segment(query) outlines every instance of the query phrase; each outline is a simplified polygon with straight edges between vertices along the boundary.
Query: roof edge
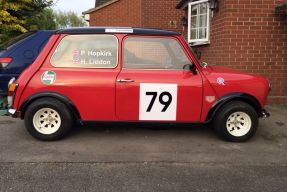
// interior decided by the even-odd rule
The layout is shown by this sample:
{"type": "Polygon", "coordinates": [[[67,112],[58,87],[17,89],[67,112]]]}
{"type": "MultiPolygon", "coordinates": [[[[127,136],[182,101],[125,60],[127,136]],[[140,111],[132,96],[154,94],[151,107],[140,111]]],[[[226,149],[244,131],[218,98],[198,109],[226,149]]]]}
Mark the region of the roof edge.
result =
{"type": "Polygon", "coordinates": [[[127,27],[113,27],[109,26],[107,27],[103,26],[99,26],[97,27],[79,27],[63,29],[56,31],[57,34],[116,34],[118,33],[129,34],[127,33],[132,34],[151,35],[169,35],[173,36],[176,35],[180,35],[180,33],[173,31],[158,29],[147,28],[127,27]],[[113,32],[113,30],[119,30],[119,32],[113,32]]]}
{"type": "Polygon", "coordinates": [[[113,0],[97,7],[90,9],[81,13],[84,14],[82,15],[89,14],[103,8],[108,6],[121,0],[113,0]]]}

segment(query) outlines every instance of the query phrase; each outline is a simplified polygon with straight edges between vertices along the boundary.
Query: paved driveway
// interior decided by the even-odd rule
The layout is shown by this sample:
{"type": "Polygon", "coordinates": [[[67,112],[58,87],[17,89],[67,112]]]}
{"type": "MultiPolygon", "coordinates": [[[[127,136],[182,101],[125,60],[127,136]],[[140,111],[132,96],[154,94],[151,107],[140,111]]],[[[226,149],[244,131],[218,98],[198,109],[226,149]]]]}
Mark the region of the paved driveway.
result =
{"type": "Polygon", "coordinates": [[[0,191],[132,191],[273,191],[286,191],[287,185],[287,107],[267,107],[271,114],[272,118],[260,120],[260,126],[256,137],[247,143],[229,143],[218,139],[212,130],[204,127],[190,127],[186,125],[160,125],[116,124],[92,124],[81,127],[77,127],[69,137],[57,142],[41,142],[34,139],[26,132],[22,121],[8,117],[0,117],[0,191]]]}

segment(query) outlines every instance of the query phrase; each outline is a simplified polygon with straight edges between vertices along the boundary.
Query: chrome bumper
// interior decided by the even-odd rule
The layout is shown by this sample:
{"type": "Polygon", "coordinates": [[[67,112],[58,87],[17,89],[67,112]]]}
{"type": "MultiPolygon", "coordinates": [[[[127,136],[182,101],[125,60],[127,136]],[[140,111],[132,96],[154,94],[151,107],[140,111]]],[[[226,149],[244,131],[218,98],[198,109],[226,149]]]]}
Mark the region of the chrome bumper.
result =
{"type": "Polygon", "coordinates": [[[9,109],[8,110],[8,114],[14,116],[16,114],[16,110],[12,108],[11,108],[9,109]]]}
{"type": "Polygon", "coordinates": [[[270,113],[268,112],[264,109],[262,109],[261,113],[261,117],[266,118],[270,117],[270,113]]]}

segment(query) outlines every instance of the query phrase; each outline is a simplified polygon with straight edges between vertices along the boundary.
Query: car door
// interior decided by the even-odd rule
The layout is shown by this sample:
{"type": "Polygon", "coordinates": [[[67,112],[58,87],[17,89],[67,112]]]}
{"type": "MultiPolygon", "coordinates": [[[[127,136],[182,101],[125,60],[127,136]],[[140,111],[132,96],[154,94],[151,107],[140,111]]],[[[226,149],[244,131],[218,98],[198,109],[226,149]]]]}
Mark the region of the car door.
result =
{"type": "Polygon", "coordinates": [[[116,80],[116,114],[118,119],[122,121],[159,121],[196,122],[200,120],[202,100],[202,79],[200,74],[184,69],[184,66],[188,65],[192,66],[192,62],[177,38],[160,36],[159,37],[149,36],[130,36],[124,39],[122,47],[123,51],[122,69],[116,80]]]}

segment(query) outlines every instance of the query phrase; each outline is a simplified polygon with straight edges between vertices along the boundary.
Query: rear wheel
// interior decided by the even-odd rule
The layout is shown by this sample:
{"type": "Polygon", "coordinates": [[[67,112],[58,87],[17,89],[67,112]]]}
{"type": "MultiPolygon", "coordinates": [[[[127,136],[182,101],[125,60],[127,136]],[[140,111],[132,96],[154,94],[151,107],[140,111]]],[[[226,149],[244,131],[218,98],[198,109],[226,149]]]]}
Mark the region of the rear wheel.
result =
{"type": "Polygon", "coordinates": [[[44,98],[37,100],[31,104],[28,108],[25,113],[24,119],[26,128],[31,135],[36,138],[40,140],[49,141],[57,140],[62,138],[67,135],[73,124],[73,119],[70,112],[65,104],[57,100],[50,98],[44,98]]]}
{"type": "Polygon", "coordinates": [[[238,101],[233,101],[222,107],[217,113],[213,121],[213,125],[217,133],[223,138],[228,141],[239,142],[247,141],[248,140],[255,135],[258,125],[258,116],[254,108],[248,104],[244,102],[238,101]]]}

